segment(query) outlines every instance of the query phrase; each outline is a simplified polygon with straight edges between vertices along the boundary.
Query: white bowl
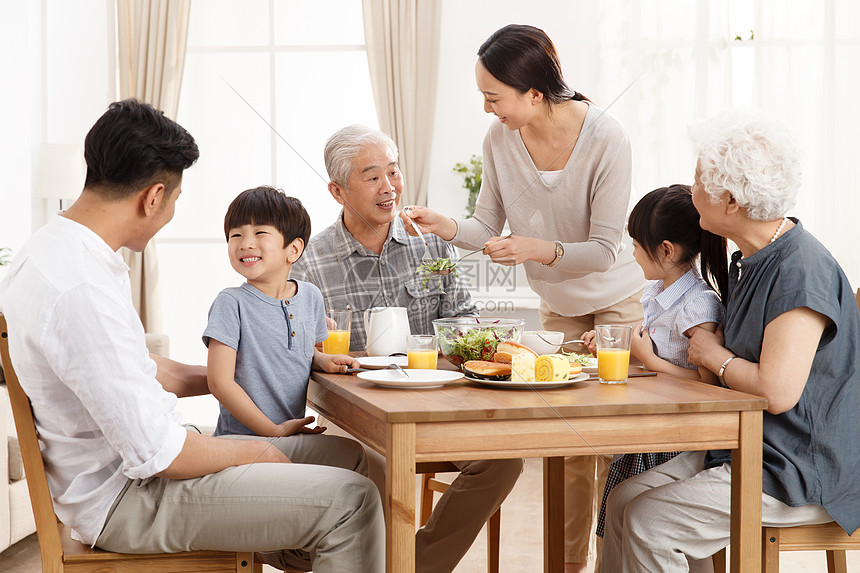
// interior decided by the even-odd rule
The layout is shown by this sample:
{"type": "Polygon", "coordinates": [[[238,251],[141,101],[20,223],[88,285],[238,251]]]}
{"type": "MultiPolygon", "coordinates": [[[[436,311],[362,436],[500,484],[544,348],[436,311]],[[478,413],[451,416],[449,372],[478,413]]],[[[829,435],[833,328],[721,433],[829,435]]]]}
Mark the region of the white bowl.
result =
{"type": "Polygon", "coordinates": [[[560,331],[548,331],[542,330],[540,331],[527,331],[523,332],[520,342],[533,350],[540,355],[557,353],[559,351],[561,344],[564,340],[564,333],[560,331]]]}

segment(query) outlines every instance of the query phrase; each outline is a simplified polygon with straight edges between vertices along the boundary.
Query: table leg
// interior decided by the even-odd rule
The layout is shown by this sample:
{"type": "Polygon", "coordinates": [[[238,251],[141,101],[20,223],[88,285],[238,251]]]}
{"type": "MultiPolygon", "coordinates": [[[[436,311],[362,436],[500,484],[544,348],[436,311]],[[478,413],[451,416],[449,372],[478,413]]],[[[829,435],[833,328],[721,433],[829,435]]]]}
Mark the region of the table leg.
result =
{"type": "Polygon", "coordinates": [[[761,507],[762,485],[762,411],[740,411],[739,445],[737,449],[732,451],[731,500],[731,547],[730,562],[732,573],[761,571],[761,507]]]}
{"type": "Polygon", "coordinates": [[[391,573],[414,573],[415,569],[415,448],[416,430],[414,424],[405,423],[388,425],[386,439],[386,495],[383,504],[386,517],[386,572],[391,573]]]}
{"type": "Polygon", "coordinates": [[[564,565],[564,457],[559,457],[544,458],[543,472],[544,481],[544,573],[563,573],[564,565]]]}

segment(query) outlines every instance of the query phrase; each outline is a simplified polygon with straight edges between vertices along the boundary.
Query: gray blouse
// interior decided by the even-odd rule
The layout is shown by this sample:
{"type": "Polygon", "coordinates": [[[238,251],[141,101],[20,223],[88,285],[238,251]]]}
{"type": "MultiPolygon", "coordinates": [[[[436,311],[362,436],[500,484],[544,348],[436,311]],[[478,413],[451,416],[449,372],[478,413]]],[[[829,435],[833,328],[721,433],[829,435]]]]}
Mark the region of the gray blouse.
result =
{"type": "MultiPolygon", "coordinates": [[[[732,255],[725,329],[725,345],[742,359],[759,362],[765,326],[779,315],[796,308],[807,307],[829,318],[814,358],[806,385],[797,404],[789,411],[776,415],[765,412],[763,424],[763,491],[791,506],[820,505],[849,533],[860,527],[860,369],[860,312],[847,277],[828,250],[798,223],[775,242],[746,258],[739,251],[732,255]]],[[[730,452],[723,450],[709,452],[705,463],[713,467],[730,461],[730,452]]]]}

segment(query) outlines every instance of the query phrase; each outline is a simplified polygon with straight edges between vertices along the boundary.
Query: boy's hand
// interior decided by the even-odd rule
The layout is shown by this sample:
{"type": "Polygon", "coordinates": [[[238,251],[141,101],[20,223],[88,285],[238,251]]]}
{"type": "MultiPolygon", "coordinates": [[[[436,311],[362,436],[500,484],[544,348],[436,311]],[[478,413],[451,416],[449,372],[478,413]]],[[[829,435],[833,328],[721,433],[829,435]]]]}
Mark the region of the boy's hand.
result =
{"type": "Polygon", "coordinates": [[[359,367],[361,362],[347,355],[333,355],[320,352],[315,352],[314,363],[314,368],[330,373],[344,373],[348,368],[359,367]]]}
{"type": "Polygon", "coordinates": [[[581,337],[585,346],[586,346],[593,356],[596,356],[597,352],[596,343],[596,333],[593,329],[584,333],[581,337]]]}
{"type": "Polygon", "coordinates": [[[319,434],[324,432],[328,428],[319,426],[307,427],[316,420],[312,415],[302,419],[294,419],[285,421],[280,424],[276,425],[277,434],[272,437],[284,437],[300,433],[313,434],[319,434]]]}

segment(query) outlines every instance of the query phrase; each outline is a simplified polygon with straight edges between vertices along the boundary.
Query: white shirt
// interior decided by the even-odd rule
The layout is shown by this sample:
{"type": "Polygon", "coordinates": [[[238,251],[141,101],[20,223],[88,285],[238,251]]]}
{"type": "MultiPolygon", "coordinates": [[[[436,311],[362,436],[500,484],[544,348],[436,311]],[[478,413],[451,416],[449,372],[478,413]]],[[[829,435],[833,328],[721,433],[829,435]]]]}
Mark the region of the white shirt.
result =
{"type": "Polygon", "coordinates": [[[658,356],[677,366],[696,371],[697,367],[690,363],[688,355],[689,341],[684,332],[695,326],[708,322],[723,323],[725,311],[717,293],[711,289],[695,269],[691,269],[664,290],[662,280],[652,281],[646,287],[641,298],[644,314],[644,326],[648,328],[649,335],[655,346],[655,351],[658,356]]]}
{"type": "Polygon", "coordinates": [[[147,353],[143,327],[132,305],[127,266],[116,252],[90,229],[58,214],[44,227],[38,230],[16,257],[5,280],[0,285],[0,309],[6,316],[10,331],[10,353],[22,386],[31,400],[55,510],[60,520],[73,529],[72,537],[92,546],[100,533],[110,509],[129,478],[147,478],[165,469],[180,452],[187,434],[175,412],[176,396],[165,391],[155,378],[157,367],[147,353]]]}

